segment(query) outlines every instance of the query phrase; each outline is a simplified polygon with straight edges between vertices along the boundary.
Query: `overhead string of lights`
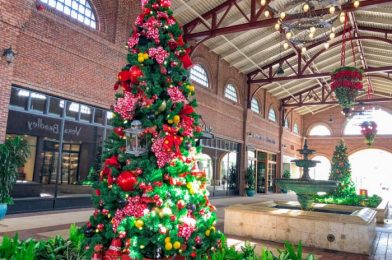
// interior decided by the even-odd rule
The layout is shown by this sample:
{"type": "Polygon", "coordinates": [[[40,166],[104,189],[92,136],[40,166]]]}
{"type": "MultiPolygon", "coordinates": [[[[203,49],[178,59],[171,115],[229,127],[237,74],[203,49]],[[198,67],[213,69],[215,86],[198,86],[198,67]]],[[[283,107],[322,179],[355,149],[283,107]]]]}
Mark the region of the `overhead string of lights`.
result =
{"type": "MultiPolygon", "coordinates": [[[[264,13],[267,18],[276,14],[279,16],[278,21],[275,25],[275,29],[285,34],[286,41],[283,45],[284,49],[289,49],[290,43],[300,49],[303,53],[307,51],[307,45],[317,42],[324,42],[323,47],[328,50],[330,43],[336,36],[336,25],[335,21],[339,20],[343,24],[347,15],[342,10],[342,6],[352,3],[355,8],[359,7],[360,3],[359,0],[309,0],[305,1],[295,0],[290,1],[276,1],[269,3],[264,13]],[[328,9],[329,13],[316,12],[321,9],[328,9]]],[[[267,0],[261,0],[260,3],[263,7],[267,4],[267,0]]]]}

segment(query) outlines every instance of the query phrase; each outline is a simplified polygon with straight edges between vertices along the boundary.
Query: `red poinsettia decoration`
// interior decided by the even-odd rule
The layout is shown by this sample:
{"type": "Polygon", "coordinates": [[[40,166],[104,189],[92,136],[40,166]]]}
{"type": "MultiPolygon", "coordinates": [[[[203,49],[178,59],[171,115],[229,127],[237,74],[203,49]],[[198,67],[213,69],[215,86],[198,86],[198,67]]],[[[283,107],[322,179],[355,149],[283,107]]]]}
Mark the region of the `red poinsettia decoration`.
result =
{"type": "Polygon", "coordinates": [[[332,81],[331,88],[335,93],[340,105],[345,109],[351,108],[354,104],[355,100],[358,95],[359,90],[363,89],[362,78],[362,71],[354,67],[350,67],[344,66],[346,67],[341,67],[333,72],[332,77],[332,81]]]}
{"type": "Polygon", "coordinates": [[[361,127],[361,134],[364,135],[365,139],[365,143],[369,146],[371,146],[374,141],[375,137],[377,133],[377,124],[373,121],[365,121],[360,125],[361,127]]]}

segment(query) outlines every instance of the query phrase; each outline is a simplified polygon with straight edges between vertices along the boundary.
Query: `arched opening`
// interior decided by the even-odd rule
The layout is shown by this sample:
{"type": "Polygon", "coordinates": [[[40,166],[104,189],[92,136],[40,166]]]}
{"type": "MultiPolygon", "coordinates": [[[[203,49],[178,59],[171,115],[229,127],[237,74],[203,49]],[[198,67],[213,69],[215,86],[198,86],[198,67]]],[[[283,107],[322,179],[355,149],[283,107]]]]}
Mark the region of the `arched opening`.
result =
{"type": "Polygon", "coordinates": [[[270,107],[268,115],[268,119],[273,122],[276,122],[276,113],[273,107],[270,107]]]}
{"type": "Polygon", "coordinates": [[[208,88],[209,86],[209,81],[207,72],[201,65],[197,64],[190,69],[190,78],[192,82],[196,83],[201,86],[208,88]]]}
{"type": "Polygon", "coordinates": [[[228,99],[235,102],[238,102],[238,98],[237,89],[234,85],[230,84],[228,84],[225,89],[225,91],[224,96],[228,99]]]}
{"type": "Polygon", "coordinates": [[[324,125],[320,124],[316,124],[318,125],[314,125],[309,131],[308,135],[311,136],[330,136],[331,134],[331,132],[329,128],[324,125]]]}
{"type": "Polygon", "coordinates": [[[198,154],[196,159],[197,161],[197,165],[200,171],[204,171],[206,173],[207,183],[209,185],[210,185],[213,178],[213,164],[212,159],[208,154],[200,153],[202,154],[198,154]]]}
{"type": "Polygon", "coordinates": [[[330,173],[331,169],[331,163],[329,159],[327,157],[323,156],[315,156],[315,157],[311,159],[314,160],[321,162],[317,164],[316,167],[310,169],[310,176],[312,179],[319,180],[328,180],[329,178],[330,173]]]}
{"type": "Polygon", "coordinates": [[[238,182],[237,158],[237,153],[235,152],[231,152],[224,155],[221,160],[220,163],[219,182],[219,186],[216,186],[216,189],[230,190],[234,190],[237,188],[236,186],[238,182]]]}
{"type": "Polygon", "coordinates": [[[349,160],[351,165],[352,173],[352,179],[356,185],[357,191],[361,189],[366,189],[369,195],[375,194],[387,199],[392,199],[392,181],[390,169],[390,163],[392,160],[392,153],[383,150],[377,149],[366,149],[356,152],[349,156],[349,160]]]}
{"type": "Polygon", "coordinates": [[[381,109],[374,109],[369,111],[365,111],[362,115],[356,115],[349,119],[346,124],[344,131],[344,135],[361,135],[361,129],[360,124],[366,121],[372,121],[376,122],[378,131],[377,135],[392,135],[392,124],[389,122],[392,122],[392,114],[389,113],[381,109]]]}

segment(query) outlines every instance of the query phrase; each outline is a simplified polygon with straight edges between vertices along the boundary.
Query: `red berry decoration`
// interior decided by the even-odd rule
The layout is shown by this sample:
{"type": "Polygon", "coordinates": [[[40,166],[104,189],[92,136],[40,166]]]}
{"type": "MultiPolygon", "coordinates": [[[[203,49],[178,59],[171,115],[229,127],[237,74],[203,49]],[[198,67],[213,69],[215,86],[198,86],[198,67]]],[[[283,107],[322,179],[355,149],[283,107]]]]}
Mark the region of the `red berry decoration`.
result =
{"type": "Polygon", "coordinates": [[[133,173],[129,171],[123,171],[118,177],[116,182],[119,187],[124,191],[128,191],[128,192],[133,190],[135,185],[137,182],[137,180],[133,173]]]}
{"type": "Polygon", "coordinates": [[[171,221],[175,221],[176,220],[176,216],[175,215],[171,215],[170,218],[171,221]]]}
{"type": "Polygon", "coordinates": [[[96,189],[95,192],[97,196],[100,196],[101,194],[100,190],[98,189],[96,189]]]}
{"type": "Polygon", "coordinates": [[[163,8],[169,8],[171,5],[171,0],[161,0],[161,2],[160,3],[163,8]]]}
{"type": "Polygon", "coordinates": [[[138,83],[140,77],[143,76],[143,73],[141,69],[137,66],[132,66],[129,71],[130,77],[130,79],[131,83],[136,84],[138,83]]]}

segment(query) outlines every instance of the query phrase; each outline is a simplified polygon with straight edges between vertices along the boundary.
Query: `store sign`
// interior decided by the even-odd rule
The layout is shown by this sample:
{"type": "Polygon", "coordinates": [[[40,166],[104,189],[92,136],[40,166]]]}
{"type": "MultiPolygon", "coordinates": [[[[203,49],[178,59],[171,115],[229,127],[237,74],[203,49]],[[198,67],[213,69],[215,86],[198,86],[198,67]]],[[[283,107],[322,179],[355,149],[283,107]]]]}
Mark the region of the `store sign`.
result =
{"type": "Polygon", "coordinates": [[[267,137],[256,133],[248,133],[248,136],[255,139],[269,143],[274,144],[276,144],[276,141],[275,140],[270,138],[271,137],[267,137]]]}
{"type": "MultiPolygon", "coordinates": [[[[58,134],[60,130],[60,125],[55,123],[53,124],[48,123],[44,122],[42,118],[38,118],[34,121],[27,121],[28,129],[31,133],[32,130],[41,130],[48,131],[54,134],[58,134]]],[[[75,126],[72,128],[65,128],[63,133],[71,135],[78,136],[79,136],[80,133],[82,129],[82,127],[75,126]]]]}

